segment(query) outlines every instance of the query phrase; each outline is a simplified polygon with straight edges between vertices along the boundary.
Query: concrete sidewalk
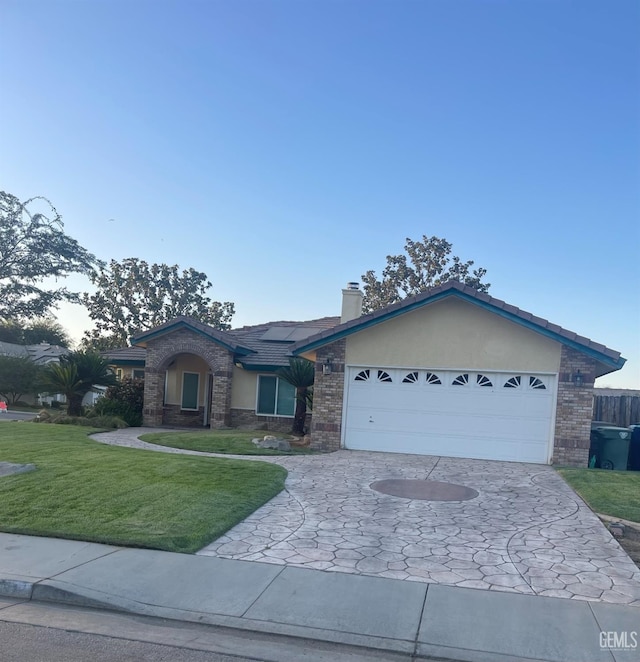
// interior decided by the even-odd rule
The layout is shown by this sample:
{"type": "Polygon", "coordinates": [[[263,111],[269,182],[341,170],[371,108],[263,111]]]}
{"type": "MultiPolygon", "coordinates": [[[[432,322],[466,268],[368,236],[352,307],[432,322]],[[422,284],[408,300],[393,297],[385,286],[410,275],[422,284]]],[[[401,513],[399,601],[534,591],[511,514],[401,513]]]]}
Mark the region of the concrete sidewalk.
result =
{"type": "Polygon", "coordinates": [[[233,560],[117,547],[81,542],[0,533],[0,595],[17,599],[60,602],[178,620],[350,645],[389,653],[389,659],[417,659],[431,657],[466,661],[531,660],[578,662],[639,660],[640,648],[632,648],[634,638],[640,638],[640,609],[626,606],[463,588],[233,560]],[[626,633],[627,651],[619,648],[601,648],[601,632],[626,633]]]}

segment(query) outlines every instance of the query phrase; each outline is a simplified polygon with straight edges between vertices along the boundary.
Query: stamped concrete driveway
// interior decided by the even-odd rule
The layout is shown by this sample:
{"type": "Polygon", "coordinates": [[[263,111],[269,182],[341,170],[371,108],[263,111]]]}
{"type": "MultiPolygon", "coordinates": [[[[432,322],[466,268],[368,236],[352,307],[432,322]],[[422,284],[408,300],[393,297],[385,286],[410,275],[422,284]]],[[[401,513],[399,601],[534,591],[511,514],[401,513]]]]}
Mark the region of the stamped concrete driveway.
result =
{"type": "MultiPolygon", "coordinates": [[[[285,466],[289,472],[285,490],[229,532],[201,550],[199,554],[422,582],[640,606],[640,571],[587,506],[550,466],[356,451],[341,451],[327,455],[259,458],[285,466]],[[452,502],[413,500],[381,494],[370,487],[375,481],[397,478],[442,481],[473,488],[479,495],[472,500],[452,502]]],[[[144,431],[132,429],[93,436],[100,441],[167,452],[181,451],[144,443],[136,438],[144,431]]]]}

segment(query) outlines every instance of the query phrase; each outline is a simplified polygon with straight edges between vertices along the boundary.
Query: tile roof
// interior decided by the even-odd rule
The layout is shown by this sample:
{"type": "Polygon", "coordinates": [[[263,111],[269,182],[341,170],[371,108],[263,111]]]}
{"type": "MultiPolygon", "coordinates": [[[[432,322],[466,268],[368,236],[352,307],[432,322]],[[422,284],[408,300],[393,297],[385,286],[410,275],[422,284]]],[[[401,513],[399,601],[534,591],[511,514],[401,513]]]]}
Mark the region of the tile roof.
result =
{"type": "Polygon", "coordinates": [[[24,357],[28,357],[28,353],[26,347],[22,345],[0,341],[0,356],[24,357]]]}
{"type": "Polygon", "coordinates": [[[289,342],[263,340],[262,338],[269,329],[284,328],[299,329],[298,334],[304,333],[303,329],[308,329],[308,336],[336,326],[340,322],[340,317],[325,317],[308,321],[278,321],[252,326],[247,326],[227,332],[237,337],[239,342],[243,345],[252,349],[255,353],[240,358],[239,361],[248,368],[270,368],[288,365],[291,347],[293,343],[289,342]]]}
{"type": "Polygon", "coordinates": [[[120,361],[135,361],[144,363],[146,359],[146,348],[133,346],[132,347],[128,347],[111,350],[103,351],[101,355],[117,364],[120,361]]]}
{"type": "Polygon", "coordinates": [[[179,316],[163,324],[141,333],[131,338],[131,345],[137,345],[142,344],[147,340],[172,331],[178,328],[189,328],[220,343],[231,351],[241,354],[250,353],[250,349],[243,346],[228,332],[216,329],[211,326],[198,321],[190,317],[184,316],[179,316]]]}
{"type": "Polygon", "coordinates": [[[59,360],[61,356],[69,353],[69,349],[59,346],[43,342],[38,344],[24,345],[0,341],[0,355],[18,357],[30,358],[34,363],[43,364],[59,360]]]}
{"type": "Polygon", "coordinates": [[[51,345],[47,343],[39,343],[41,344],[27,345],[26,348],[30,357],[35,363],[44,364],[54,361],[59,361],[60,357],[70,353],[70,349],[55,345],[51,345]]]}
{"type": "Polygon", "coordinates": [[[350,334],[452,295],[482,306],[506,318],[591,355],[610,366],[621,368],[625,361],[618,352],[591,340],[509,304],[504,301],[478,291],[457,281],[450,281],[389,306],[326,330],[290,346],[290,350],[293,355],[309,351],[350,334]]]}
{"type": "MultiPolygon", "coordinates": [[[[288,365],[292,342],[273,340],[264,340],[263,336],[270,330],[278,328],[285,328],[297,331],[296,336],[310,335],[335,326],[341,319],[336,316],[304,321],[278,321],[242,327],[223,332],[188,317],[179,317],[132,338],[132,343],[141,343],[150,337],[170,332],[182,326],[190,327],[225,344],[230,350],[238,354],[237,360],[249,369],[273,369],[277,367],[288,365]]],[[[146,357],[146,350],[144,346],[132,346],[103,352],[103,356],[116,363],[120,361],[144,361],[146,357]]]]}

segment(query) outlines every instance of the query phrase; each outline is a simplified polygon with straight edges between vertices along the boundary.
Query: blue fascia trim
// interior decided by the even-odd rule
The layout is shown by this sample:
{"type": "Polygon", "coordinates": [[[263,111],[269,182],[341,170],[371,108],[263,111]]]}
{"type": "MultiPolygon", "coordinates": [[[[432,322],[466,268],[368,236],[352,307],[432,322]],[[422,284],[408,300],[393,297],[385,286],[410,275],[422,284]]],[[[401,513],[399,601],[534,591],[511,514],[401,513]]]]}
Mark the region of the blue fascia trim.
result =
{"type": "Polygon", "coordinates": [[[328,338],[324,338],[297,349],[294,353],[296,355],[316,349],[324,345],[394,318],[406,313],[451,296],[455,296],[485,309],[506,319],[579,351],[611,367],[621,369],[627,360],[621,357],[617,361],[591,348],[586,347],[579,343],[509,312],[457,290],[453,290],[437,294],[419,302],[415,302],[406,306],[336,333],[328,338]]]}
{"type": "Polygon", "coordinates": [[[246,364],[242,363],[242,368],[248,371],[265,372],[274,372],[283,367],[286,367],[283,365],[268,365],[250,364],[246,364]]]}
{"type": "Polygon", "coordinates": [[[186,328],[222,346],[229,351],[236,354],[244,356],[255,352],[256,351],[240,346],[234,347],[182,321],[180,321],[173,325],[158,331],[152,331],[138,337],[138,343],[147,341],[174,331],[181,328],[186,328]]]}
{"type": "Polygon", "coordinates": [[[119,365],[132,366],[140,366],[145,367],[145,361],[141,360],[114,360],[108,359],[110,365],[121,366],[119,365]]]}

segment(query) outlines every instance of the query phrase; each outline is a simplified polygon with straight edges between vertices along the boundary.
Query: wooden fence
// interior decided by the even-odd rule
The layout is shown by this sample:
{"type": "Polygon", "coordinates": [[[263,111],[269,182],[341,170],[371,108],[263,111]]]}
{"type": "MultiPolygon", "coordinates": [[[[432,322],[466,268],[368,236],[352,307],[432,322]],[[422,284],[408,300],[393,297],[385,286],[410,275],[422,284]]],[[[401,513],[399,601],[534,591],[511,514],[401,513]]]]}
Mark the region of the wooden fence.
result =
{"type": "Polygon", "coordinates": [[[604,389],[594,389],[594,393],[593,420],[608,422],[623,427],[627,427],[632,424],[640,424],[640,391],[628,390],[604,389]]]}

